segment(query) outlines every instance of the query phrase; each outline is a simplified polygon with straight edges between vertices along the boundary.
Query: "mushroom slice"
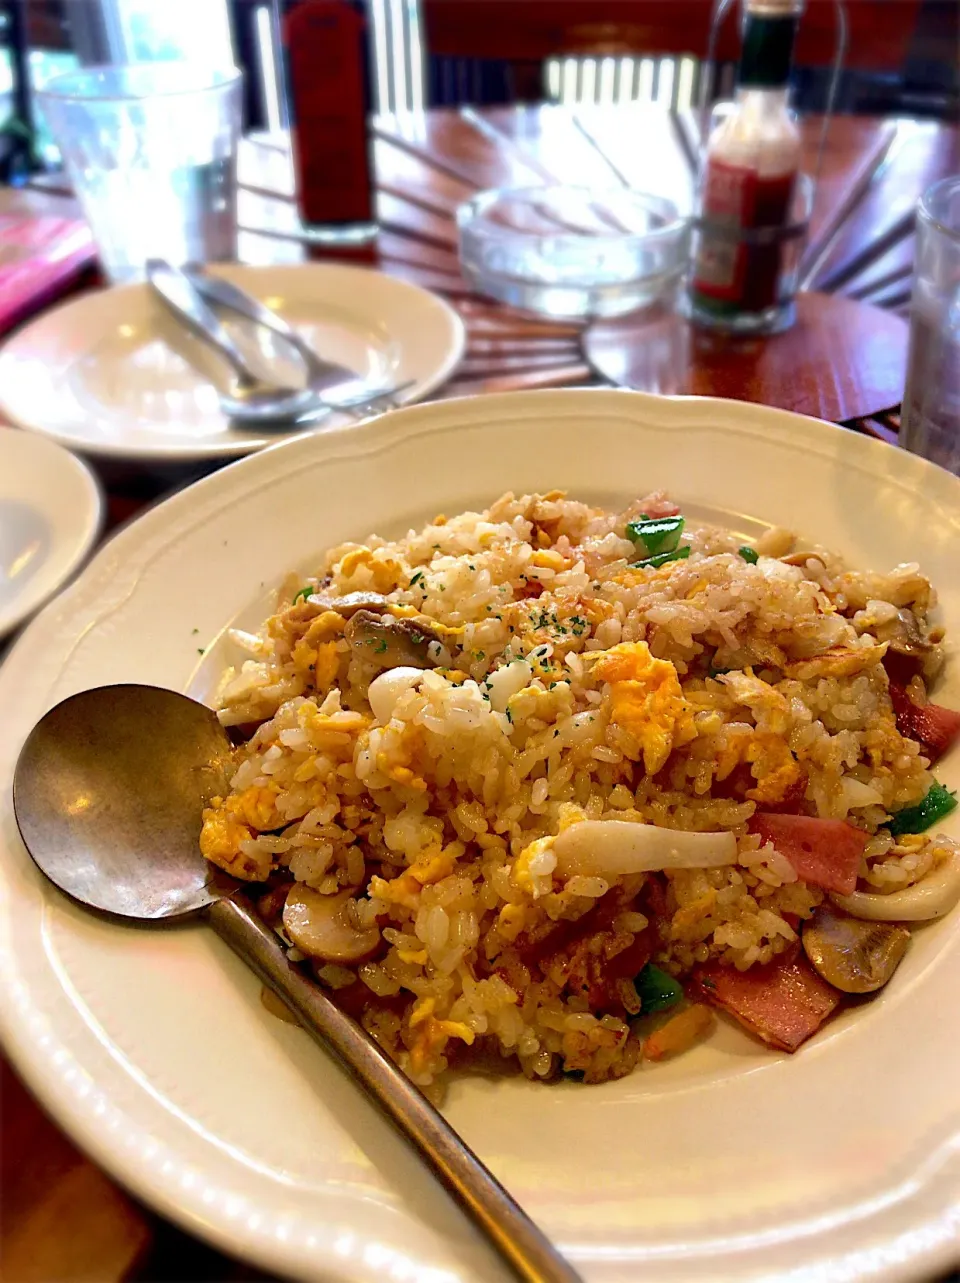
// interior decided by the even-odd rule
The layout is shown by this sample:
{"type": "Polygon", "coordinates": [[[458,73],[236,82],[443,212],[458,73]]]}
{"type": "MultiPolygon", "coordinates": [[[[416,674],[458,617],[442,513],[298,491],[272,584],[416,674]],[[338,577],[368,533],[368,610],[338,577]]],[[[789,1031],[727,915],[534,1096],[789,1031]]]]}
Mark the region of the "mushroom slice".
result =
{"type": "Polygon", "coordinates": [[[795,552],[778,558],[783,564],[795,567],[805,567],[808,561],[819,559],[817,552],[810,550],[795,552]]]}
{"type": "Polygon", "coordinates": [[[388,615],[379,615],[364,608],[356,612],[346,626],[344,634],[355,654],[383,670],[402,666],[422,669],[436,667],[429,655],[431,643],[440,643],[441,639],[436,633],[418,622],[388,615]]]}
{"type": "Polygon", "coordinates": [[[855,892],[850,895],[831,895],[833,903],[854,917],[871,921],[895,922],[932,920],[943,916],[955,906],[960,898],[960,852],[954,851],[940,864],[914,885],[899,891],[885,894],[881,893],[855,892]]]}
{"type": "Polygon", "coordinates": [[[904,655],[924,657],[934,646],[924,634],[917,616],[914,611],[906,607],[900,607],[897,612],[895,626],[891,628],[889,637],[878,637],[878,640],[889,640],[891,650],[904,655]]]}
{"type": "Polygon", "coordinates": [[[874,992],[889,981],[904,955],[910,941],[910,932],[904,927],[888,923],[863,921],[849,916],[828,905],[822,905],[804,925],[802,933],[803,949],[812,965],[822,978],[841,992],[859,994],[874,992]]]}
{"type": "Polygon", "coordinates": [[[294,944],[305,953],[331,963],[351,965],[369,958],[378,949],[380,934],[376,926],[360,929],[355,926],[349,911],[349,906],[352,899],[350,892],[342,892],[335,895],[324,895],[313,888],[298,883],[289,892],[283,909],[283,926],[294,944]]]}
{"type": "Polygon", "coordinates": [[[324,610],[333,610],[347,620],[361,610],[377,613],[385,611],[389,605],[387,597],[379,593],[358,591],[337,596],[321,590],[307,598],[310,603],[324,610]]]}

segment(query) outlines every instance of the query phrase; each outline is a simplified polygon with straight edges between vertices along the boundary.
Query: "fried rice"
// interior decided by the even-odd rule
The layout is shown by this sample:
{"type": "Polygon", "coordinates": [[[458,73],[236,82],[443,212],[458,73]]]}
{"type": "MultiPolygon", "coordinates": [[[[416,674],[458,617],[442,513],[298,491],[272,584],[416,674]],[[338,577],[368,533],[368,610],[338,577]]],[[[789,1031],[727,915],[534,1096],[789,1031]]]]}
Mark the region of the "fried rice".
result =
{"type": "MultiPolygon", "coordinates": [[[[957,849],[947,837],[897,832],[890,818],[922,803],[935,786],[923,740],[901,733],[891,697],[890,659],[908,663],[907,690],[919,708],[943,661],[933,588],[914,563],[883,574],[850,570],[835,555],[772,529],[749,546],[722,529],[684,525],[664,494],[649,494],[614,513],[553,493],[499,498],[487,511],[443,516],[393,542],[376,537],[330,549],[316,577],[289,578],[261,631],[231,635],[248,658],[224,674],[217,708],[239,743],[231,791],[205,811],[200,847],[207,859],[257,887],[260,907],[303,963],[422,1086],[453,1065],[517,1066],[530,1078],[549,1080],[561,1072],[599,1083],[690,1045],[710,1029],[711,976],[762,976],[807,964],[797,943],[804,925],[831,898],[831,878],[805,876],[756,821],[764,815],[810,817],[854,830],[856,899],[895,895],[956,863],[957,849]],[[607,859],[604,833],[649,840],[668,839],[663,860],[607,859]],[[697,866],[692,834],[727,852],[697,866]]],[[[762,1019],[743,1020],[764,1038],[762,1019]]]]}

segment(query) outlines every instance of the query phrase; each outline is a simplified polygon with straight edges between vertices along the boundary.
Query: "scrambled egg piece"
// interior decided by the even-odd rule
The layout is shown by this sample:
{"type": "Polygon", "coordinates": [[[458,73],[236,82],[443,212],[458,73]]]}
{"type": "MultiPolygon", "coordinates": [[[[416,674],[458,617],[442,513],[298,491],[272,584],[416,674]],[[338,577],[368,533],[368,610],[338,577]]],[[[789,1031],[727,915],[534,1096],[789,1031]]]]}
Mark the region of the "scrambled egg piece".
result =
{"type": "Polygon", "coordinates": [[[716,757],[716,778],[718,782],[727,778],[737,766],[743,763],[750,765],[756,785],[746,791],[746,797],[762,804],[772,805],[782,802],[804,774],[785,740],[778,734],[742,726],[725,728],[723,739],[716,757]]]}
{"type": "Polygon", "coordinates": [[[339,668],[339,657],[336,641],[323,642],[314,648],[304,638],[297,642],[292,653],[295,670],[306,679],[312,671],[314,683],[318,691],[326,692],[334,684],[339,668]]]}
{"type": "Polygon", "coordinates": [[[360,577],[362,586],[384,594],[394,591],[405,577],[403,568],[397,560],[386,555],[379,555],[364,545],[344,554],[336,568],[336,572],[342,579],[349,579],[355,576],[358,570],[364,569],[368,573],[360,577]]]}
{"type": "Polygon", "coordinates": [[[314,701],[305,701],[298,711],[298,723],[310,736],[313,746],[334,757],[353,757],[354,741],[369,725],[370,719],[359,712],[342,709],[329,714],[323,713],[314,701]]]}
{"type": "Polygon", "coordinates": [[[555,839],[552,835],[535,840],[525,847],[514,863],[512,871],[512,880],[522,890],[529,893],[535,898],[552,889],[552,874],[556,864],[556,857],[550,853],[555,839]]]}
{"type": "Polygon", "coordinates": [[[426,628],[442,637],[451,637],[455,638],[463,635],[467,629],[465,625],[448,625],[422,613],[413,606],[405,603],[388,603],[386,608],[388,613],[399,619],[408,619],[419,623],[426,628]]]}
{"type": "Polygon", "coordinates": [[[751,765],[751,771],[758,784],[746,792],[746,796],[762,804],[774,804],[782,802],[793,787],[799,782],[803,773],[786,742],[778,736],[766,732],[750,737],[743,759],[751,765]]]}
{"type": "Polygon", "coordinates": [[[346,621],[338,612],[331,610],[324,611],[312,621],[304,635],[303,639],[309,646],[314,646],[323,641],[327,641],[338,636],[343,633],[346,621]]]}
{"type": "Polygon", "coordinates": [[[750,668],[744,671],[734,671],[720,675],[717,679],[730,693],[735,701],[750,709],[758,726],[772,734],[785,735],[790,727],[790,704],[784,694],[756,676],[750,668]]]}
{"type": "Polygon", "coordinates": [[[318,646],[316,657],[314,675],[315,684],[318,690],[327,690],[333,685],[337,675],[339,666],[339,655],[335,641],[329,641],[318,646]]]}
{"type": "Polygon", "coordinates": [[[212,807],[204,810],[200,842],[200,849],[205,858],[241,880],[264,881],[269,874],[272,862],[269,854],[254,856],[241,852],[240,843],[254,837],[254,831],[229,811],[220,798],[214,798],[212,807]]]}
{"type": "Polygon", "coordinates": [[[560,553],[549,547],[540,549],[534,552],[530,560],[532,565],[538,568],[550,569],[558,573],[568,569],[572,563],[560,553]]]}
{"type": "Polygon", "coordinates": [[[374,874],[370,882],[370,892],[372,896],[415,910],[419,908],[421,886],[438,882],[453,872],[456,861],[465,851],[463,843],[452,842],[442,849],[424,856],[399,876],[388,880],[374,874]]]}
{"type": "Polygon", "coordinates": [[[459,1038],[469,1046],[474,1042],[475,1036],[473,1030],[463,1022],[436,1018],[433,1014],[436,1000],[432,997],[418,999],[409,1018],[409,1027],[418,1031],[412,1041],[410,1052],[411,1069],[415,1072],[419,1072],[434,1059],[435,1054],[442,1051],[447,1041],[452,1037],[459,1038]]]}
{"type": "Polygon", "coordinates": [[[425,780],[410,769],[409,758],[403,757],[393,761],[388,753],[381,751],[377,756],[377,767],[382,773],[395,782],[405,786],[409,786],[421,792],[426,790],[428,786],[425,780]]]}
{"type": "Polygon", "coordinates": [[[838,678],[850,676],[873,667],[881,661],[887,649],[887,643],[858,647],[839,646],[814,657],[789,664],[786,669],[787,676],[805,680],[822,677],[838,678]]]}
{"type": "Polygon", "coordinates": [[[514,942],[527,925],[529,915],[525,905],[505,904],[498,914],[497,928],[501,938],[509,942],[514,942]]]}
{"type": "Polygon", "coordinates": [[[693,711],[683,696],[675,667],[667,661],[653,658],[645,641],[620,644],[600,654],[594,668],[595,676],[610,685],[610,721],[619,728],[625,741],[624,750],[633,761],[642,759],[647,775],[656,774],[663,766],[673,748],[689,743],[696,735],[693,711]]]}
{"type": "Polygon", "coordinates": [[[276,802],[280,787],[276,785],[262,786],[252,785],[240,793],[229,796],[224,804],[227,812],[231,813],[252,829],[263,831],[279,828],[284,822],[278,814],[276,802]]]}

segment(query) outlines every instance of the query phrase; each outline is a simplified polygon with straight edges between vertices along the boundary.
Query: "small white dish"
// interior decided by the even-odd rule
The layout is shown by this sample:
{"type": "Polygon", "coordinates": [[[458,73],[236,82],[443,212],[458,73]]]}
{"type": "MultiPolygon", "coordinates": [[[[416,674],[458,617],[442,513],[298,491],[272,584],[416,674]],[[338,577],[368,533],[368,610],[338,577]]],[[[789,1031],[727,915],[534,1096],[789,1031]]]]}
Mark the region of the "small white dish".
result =
{"type": "MultiPolygon", "coordinates": [[[[159,464],[240,457],[304,432],[304,428],[262,433],[233,426],[219,407],[215,384],[228,388],[231,372],[200,341],[185,331],[144,283],[86,294],[46,313],[21,330],[0,349],[0,408],[10,420],[89,455],[159,464]]],[[[434,294],[374,270],[331,264],[303,264],[272,267],[225,265],[210,267],[285,317],[327,359],[344,364],[375,385],[412,383],[397,397],[403,404],[421,399],[447,379],[463,355],[464,326],[456,312],[434,294]]],[[[248,322],[223,318],[260,373],[295,387],[303,383],[303,368],[282,340],[248,322]]],[[[332,414],[311,427],[320,430],[349,422],[345,416],[332,414]]]]}
{"type": "MultiPolygon", "coordinates": [[[[335,1283],[507,1283],[507,1275],[434,1180],[347,1076],[298,1029],[264,1010],[256,978],[206,928],[144,929],[91,915],[46,884],[19,840],[11,804],[11,775],[22,740],[45,710],[72,693],[108,682],[147,682],[209,697],[228,652],[227,625],[254,626],[268,613],[271,590],[292,567],[313,568],[323,548],[376,531],[392,538],[434,514],[487,504],[504,491],[558,487],[610,507],[662,486],[698,519],[717,521],[748,537],[781,523],[866,568],[917,560],[937,586],[948,640],[960,634],[960,480],[917,457],[829,424],[760,405],[604,390],[493,394],[411,408],[342,431],[318,432],[219,471],[147,512],[105,545],[77,581],[24,632],[0,671],[0,1030],[7,1053],[42,1102],[96,1160],[162,1213],[278,1277],[335,1283]]],[[[960,920],[955,913],[918,931],[894,981],[866,1006],[849,1008],[792,1057],[768,1050],[725,1021],[709,1041],[670,1062],[597,1086],[466,1075],[455,1078],[443,1106],[447,1118],[590,1283],[893,1283],[933,1277],[956,1263],[960,1242],[960,1035],[960,920]]],[[[960,708],[960,671],[953,655],[937,699],[960,708]]],[[[937,764],[937,777],[950,789],[960,788],[960,751],[937,764]]],[[[960,810],[943,827],[960,835],[960,810]]]]}
{"type": "Polygon", "coordinates": [[[83,462],[60,446],[17,429],[0,427],[0,639],[23,622],[73,575],[89,553],[98,535],[103,515],[103,505],[98,483],[83,462]]]}

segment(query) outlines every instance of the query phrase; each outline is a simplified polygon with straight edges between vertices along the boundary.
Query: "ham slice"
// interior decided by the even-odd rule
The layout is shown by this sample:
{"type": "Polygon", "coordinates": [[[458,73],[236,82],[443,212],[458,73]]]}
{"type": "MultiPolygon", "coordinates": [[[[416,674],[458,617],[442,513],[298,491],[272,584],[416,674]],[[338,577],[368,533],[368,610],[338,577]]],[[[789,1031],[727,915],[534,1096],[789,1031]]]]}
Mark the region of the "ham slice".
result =
{"type": "Polygon", "coordinates": [[[919,742],[932,762],[939,758],[954,742],[960,735],[960,713],[932,703],[921,705],[912,702],[903,687],[891,681],[888,686],[895,714],[897,727],[901,734],[919,742]]]}
{"type": "Polygon", "coordinates": [[[647,517],[654,519],[676,516],[680,514],[681,508],[661,492],[654,492],[643,499],[640,506],[647,517]]]}
{"type": "Polygon", "coordinates": [[[850,895],[855,890],[860,863],[868,836],[865,832],[841,821],[804,816],[757,812],[749,822],[750,831],[760,836],[763,842],[770,842],[793,866],[801,880],[839,894],[850,895]]]}
{"type": "Polygon", "coordinates": [[[693,974],[693,984],[698,996],[733,1015],[745,1028],[768,1044],[792,1053],[820,1027],[840,1003],[841,995],[814,972],[798,947],[763,966],[755,966],[744,972],[719,963],[711,963],[696,969],[693,974]]]}

